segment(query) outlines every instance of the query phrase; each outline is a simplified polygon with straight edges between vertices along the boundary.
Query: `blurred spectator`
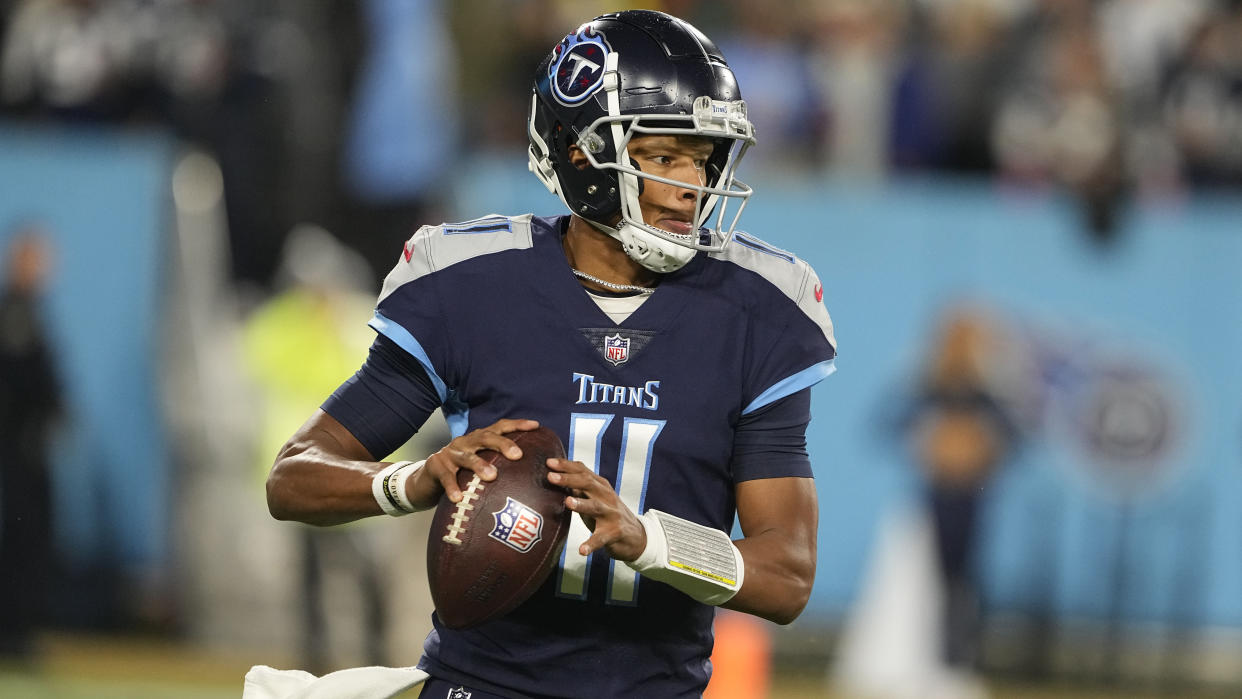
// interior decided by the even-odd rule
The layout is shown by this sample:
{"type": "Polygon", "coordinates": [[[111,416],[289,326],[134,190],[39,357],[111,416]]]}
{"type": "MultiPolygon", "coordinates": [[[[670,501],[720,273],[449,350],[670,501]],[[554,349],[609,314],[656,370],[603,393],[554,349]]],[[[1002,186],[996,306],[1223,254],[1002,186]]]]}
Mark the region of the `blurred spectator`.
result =
{"type": "Polygon", "coordinates": [[[1174,62],[1186,49],[1191,32],[1201,24],[1212,0],[1101,0],[1096,13],[1099,34],[1109,81],[1120,94],[1129,113],[1145,113],[1152,116],[1158,115],[1157,103],[1163,77],[1174,62]]]}
{"type": "Polygon", "coordinates": [[[895,52],[901,42],[907,16],[906,5],[896,0],[828,0],[813,6],[811,21],[816,31],[810,57],[813,74],[819,77],[819,89],[829,110],[829,132],[824,160],[830,173],[851,178],[873,179],[886,174],[890,157],[889,141],[896,65],[895,52]]]}
{"type": "Polygon", "coordinates": [[[138,60],[136,28],[128,22],[132,3],[110,3],[91,0],[26,0],[15,6],[6,37],[2,59],[3,100],[7,105],[26,111],[60,116],[93,119],[112,119],[125,117],[132,112],[135,98],[133,84],[129,78],[138,60]]]}
{"type": "Polygon", "coordinates": [[[115,122],[152,119],[191,120],[202,118],[180,105],[203,108],[219,100],[226,88],[234,58],[230,32],[217,2],[117,0],[22,0],[15,5],[0,61],[4,75],[3,104],[15,113],[64,119],[115,122]]]}
{"type": "Polygon", "coordinates": [[[974,306],[953,306],[941,318],[913,385],[902,390],[898,401],[885,405],[884,436],[888,441],[894,428],[917,470],[918,498],[893,502],[882,515],[862,587],[845,624],[830,679],[848,696],[972,699],[988,695],[978,677],[981,607],[977,589],[976,551],[979,543],[979,515],[994,472],[1014,454],[1018,436],[1015,407],[1023,397],[1022,375],[1010,364],[1020,361],[998,321],[974,306]]]}
{"type": "Polygon", "coordinates": [[[188,6],[178,12],[170,9],[154,23],[163,30],[206,28],[213,21],[227,31],[227,54],[220,66],[224,75],[217,91],[187,89],[182,81],[159,88],[167,102],[161,114],[179,137],[207,150],[217,158],[222,171],[234,277],[262,295],[273,283],[286,233],[298,222],[313,221],[339,226],[343,220],[344,197],[340,180],[341,134],[361,42],[357,4],[343,0],[309,3],[286,0],[274,3],[245,3],[232,0],[165,0],[174,7],[188,6]]]}
{"type": "Polygon", "coordinates": [[[978,658],[979,608],[974,562],[980,505],[994,470],[1012,454],[1017,433],[995,379],[999,345],[992,322],[977,311],[955,310],[944,320],[902,423],[923,477],[945,597],[942,657],[949,666],[972,668],[978,658]]]}
{"type": "Polygon", "coordinates": [[[1128,184],[1132,184],[1140,197],[1167,197],[1181,190],[1180,162],[1175,143],[1166,125],[1161,106],[1161,91],[1169,70],[1186,48],[1190,33],[1201,20],[1211,0],[1105,0],[1097,4],[1095,24],[1106,76],[1113,92],[1122,123],[1121,164],[1128,184]]]}
{"type": "Polygon", "coordinates": [[[455,89],[462,134],[469,134],[468,144],[473,150],[515,153],[510,147],[519,143],[523,150],[527,144],[526,123],[530,108],[532,70],[563,36],[564,27],[582,16],[590,16],[588,10],[555,0],[461,0],[446,4],[453,38],[458,81],[455,89]]]}
{"type": "Polygon", "coordinates": [[[988,131],[996,109],[997,95],[1008,76],[1003,58],[1005,39],[1018,9],[1014,0],[923,0],[903,58],[896,88],[893,121],[893,163],[897,168],[942,169],[950,171],[984,173],[993,167],[988,131]]]}
{"type": "Polygon", "coordinates": [[[1171,72],[1165,94],[1165,108],[1176,143],[1184,158],[1186,175],[1193,185],[1242,185],[1242,1],[1221,2],[1194,32],[1185,53],[1171,72]]]}
{"type": "Polygon", "coordinates": [[[734,0],[729,3],[733,10],[728,30],[719,33],[724,38],[717,43],[734,72],[740,85],[746,86],[742,97],[747,101],[748,113],[763,146],[748,151],[746,168],[751,171],[788,172],[791,167],[806,171],[817,164],[817,156],[823,147],[827,116],[811,67],[805,57],[807,38],[801,28],[804,12],[794,1],[784,0],[778,3],[758,3],[747,0],[734,0]]]}
{"type": "MultiPolygon", "coordinates": [[[[352,374],[366,354],[372,335],[365,321],[371,316],[371,274],[363,260],[336,241],[327,231],[313,226],[299,226],[289,235],[281,268],[281,291],[253,312],[244,328],[244,348],[251,375],[262,393],[264,421],[260,432],[258,462],[265,474],[286,439],[321,400],[352,374]]],[[[328,528],[300,527],[301,571],[299,578],[304,623],[302,666],[316,674],[352,664],[385,664],[386,620],[381,568],[365,525],[328,528]],[[356,633],[343,632],[332,612],[340,607],[331,591],[338,576],[349,580],[349,598],[361,606],[356,633]],[[346,661],[332,654],[349,637],[362,639],[362,652],[346,661]]]]}
{"type": "Polygon", "coordinates": [[[49,434],[62,409],[61,392],[54,360],[41,316],[40,296],[46,284],[51,256],[46,238],[36,225],[20,227],[9,245],[5,259],[6,272],[0,292],[0,656],[28,657],[34,650],[34,634],[46,621],[49,585],[52,566],[52,518],[50,494],[49,434]]]}
{"type": "Polygon", "coordinates": [[[1082,200],[1088,230],[1100,241],[1109,241],[1116,230],[1116,214],[1125,183],[1122,160],[1123,137],[1120,104],[1108,78],[1089,0],[1041,0],[1042,12],[1031,15],[1017,30],[1015,38],[1015,79],[1003,97],[991,134],[1000,174],[1008,180],[1031,185],[1056,184],[1068,187],[1082,200]]]}
{"type": "MultiPolygon", "coordinates": [[[[359,75],[367,43],[360,4],[349,0],[307,3],[300,0],[281,0],[257,30],[252,50],[256,72],[271,83],[276,100],[270,119],[256,136],[274,142],[276,161],[265,166],[274,170],[265,189],[250,195],[258,206],[274,207],[279,213],[274,221],[280,235],[275,238],[276,251],[284,241],[284,235],[300,222],[313,221],[335,231],[353,231],[342,167],[347,151],[342,135],[347,127],[349,106],[360,86],[359,75]]],[[[357,250],[353,240],[344,241],[357,250]]]]}
{"type": "Polygon", "coordinates": [[[348,241],[363,253],[380,280],[398,260],[402,245],[420,225],[439,222],[438,202],[451,160],[458,150],[456,100],[452,90],[457,81],[452,47],[448,41],[441,3],[436,0],[367,0],[362,4],[368,37],[358,88],[351,109],[345,160],[345,177],[354,205],[348,228],[348,241]]]}

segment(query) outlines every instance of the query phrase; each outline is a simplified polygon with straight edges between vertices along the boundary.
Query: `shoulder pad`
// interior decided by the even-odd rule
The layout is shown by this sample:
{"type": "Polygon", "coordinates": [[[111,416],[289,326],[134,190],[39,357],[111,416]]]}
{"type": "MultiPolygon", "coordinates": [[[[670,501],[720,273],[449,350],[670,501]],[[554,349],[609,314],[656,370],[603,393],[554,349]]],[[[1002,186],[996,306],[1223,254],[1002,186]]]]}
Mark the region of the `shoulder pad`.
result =
{"type": "Polygon", "coordinates": [[[732,240],[723,251],[711,254],[713,258],[733,263],[757,274],[777,288],[795,303],[802,312],[818,326],[835,352],[836,344],[832,322],[823,300],[823,288],[818,276],[809,264],[792,253],[775,247],[752,235],[740,231],[735,233],[732,240]]]}
{"type": "Polygon", "coordinates": [[[463,222],[421,227],[405,244],[401,257],[385,279],[380,296],[381,300],[406,283],[464,261],[494,253],[532,247],[531,214],[510,217],[492,214],[484,217],[463,222]]]}

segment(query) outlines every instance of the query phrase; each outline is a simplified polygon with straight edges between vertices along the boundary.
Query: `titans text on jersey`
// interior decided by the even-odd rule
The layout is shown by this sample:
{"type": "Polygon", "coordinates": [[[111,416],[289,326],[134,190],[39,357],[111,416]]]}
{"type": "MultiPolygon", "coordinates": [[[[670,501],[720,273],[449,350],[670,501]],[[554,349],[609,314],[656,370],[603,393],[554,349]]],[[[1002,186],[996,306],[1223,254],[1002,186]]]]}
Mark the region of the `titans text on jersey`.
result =
{"type": "Polygon", "coordinates": [[[573,379],[579,386],[577,405],[589,403],[599,403],[625,405],[653,411],[658,410],[659,402],[657,391],[661,382],[657,380],[647,380],[640,386],[618,386],[597,381],[594,375],[574,372],[573,379]]]}

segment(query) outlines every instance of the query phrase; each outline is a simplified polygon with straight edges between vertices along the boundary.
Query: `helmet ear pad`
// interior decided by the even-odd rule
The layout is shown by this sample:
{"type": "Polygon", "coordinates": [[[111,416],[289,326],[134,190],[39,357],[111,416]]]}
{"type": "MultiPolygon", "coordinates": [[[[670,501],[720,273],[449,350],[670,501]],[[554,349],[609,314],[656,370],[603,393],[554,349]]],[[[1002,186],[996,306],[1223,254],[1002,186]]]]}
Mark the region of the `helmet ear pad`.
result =
{"type": "MultiPolygon", "coordinates": [[[[621,205],[617,175],[615,171],[593,167],[583,152],[576,158],[571,148],[582,149],[575,141],[571,141],[572,130],[557,124],[553,131],[553,142],[551,146],[551,159],[567,201],[576,203],[573,213],[590,220],[609,221],[620,212],[621,205]]],[[[613,157],[615,152],[611,144],[595,157],[604,160],[613,157]]]]}
{"type": "MultiPolygon", "coordinates": [[[[645,177],[636,177],[639,197],[643,194],[645,182],[645,177]]],[[[640,164],[636,161],[632,160],[629,163],[635,170],[642,171],[640,164]]]]}

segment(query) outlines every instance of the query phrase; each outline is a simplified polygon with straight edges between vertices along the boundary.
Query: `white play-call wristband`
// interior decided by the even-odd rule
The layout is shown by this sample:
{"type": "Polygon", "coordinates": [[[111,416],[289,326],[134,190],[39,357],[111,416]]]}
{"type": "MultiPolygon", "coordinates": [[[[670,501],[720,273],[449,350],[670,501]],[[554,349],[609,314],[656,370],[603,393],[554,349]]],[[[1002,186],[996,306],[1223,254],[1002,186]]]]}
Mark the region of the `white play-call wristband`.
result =
{"type": "Polygon", "coordinates": [[[419,462],[403,461],[391,464],[374,475],[372,482],[372,490],[373,496],[385,514],[392,516],[401,516],[421,510],[410,501],[406,492],[406,484],[409,478],[416,474],[425,464],[424,460],[419,462]]]}
{"type": "Polygon", "coordinates": [[[656,510],[649,510],[639,518],[646,532],[647,546],[636,560],[626,564],[644,576],[668,584],[700,602],[711,605],[720,605],[731,599],[742,586],[745,570],[742,555],[726,533],[656,510]]]}

